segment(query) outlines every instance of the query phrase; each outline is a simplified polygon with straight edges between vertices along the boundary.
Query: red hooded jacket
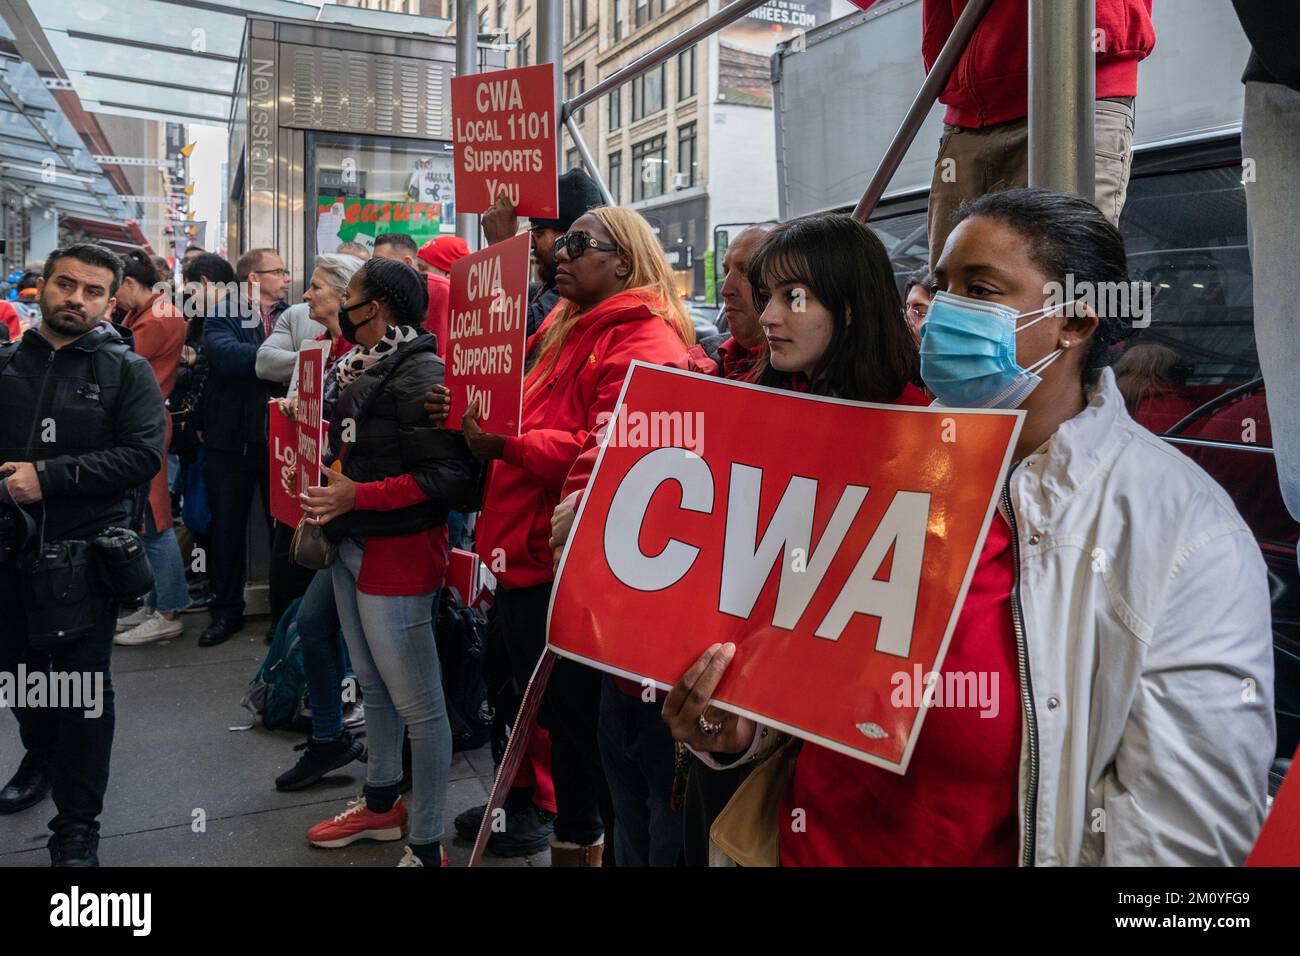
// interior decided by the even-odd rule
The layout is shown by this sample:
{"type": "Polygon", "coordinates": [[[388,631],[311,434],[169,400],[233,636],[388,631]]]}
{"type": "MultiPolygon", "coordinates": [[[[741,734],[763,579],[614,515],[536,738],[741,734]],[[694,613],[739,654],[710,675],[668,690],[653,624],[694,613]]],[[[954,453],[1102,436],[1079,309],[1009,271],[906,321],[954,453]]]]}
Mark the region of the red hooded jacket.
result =
{"type": "MultiPolygon", "coordinates": [[[[602,413],[612,413],[631,362],[637,360],[666,365],[685,358],[687,347],[674,329],[652,310],[664,308],[656,291],[647,287],[619,292],[582,316],[570,331],[546,380],[534,389],[532,385],[548,359],[543,355],[525,381],[521,436],[506,438],[503,460],[493,461],[477,529],[477,551],[504,588],[524,588],[553,580],[552,556],[549,544],[551,514],[560,500],[565,480],[602,413]]],[[[526,344],[526,353],[536,347],[564,303],[564,299],[526,344]]]]}
{"type": "MultiPolygon", "coordinates": [[[[995,0],[972,37],[939,99],[946,107],[944,123],[969,128],[979,128],[1026,117],[1028,113],[1028,0],[995,0]]],[[[1096,0],[1096,98],[1136,97],[1138,63],[1152,51],[1156,36],[1151,18],[1152,0],[1096,0]]],[[[968,0],[924,0],[922,50],[926,71],[930,70],[968,0]]],[[[868,9],[876,0],[853,0],[861,8],[868,9]]]]}

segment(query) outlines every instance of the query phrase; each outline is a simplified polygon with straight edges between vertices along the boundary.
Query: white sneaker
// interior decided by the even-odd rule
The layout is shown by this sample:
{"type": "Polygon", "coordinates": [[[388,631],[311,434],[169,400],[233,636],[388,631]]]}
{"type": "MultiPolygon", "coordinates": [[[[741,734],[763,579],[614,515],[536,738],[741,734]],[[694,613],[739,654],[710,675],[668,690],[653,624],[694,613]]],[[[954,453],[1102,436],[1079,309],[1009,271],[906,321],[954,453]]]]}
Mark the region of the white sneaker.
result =
{"type": "Polygon", "coordinates": [[[133,612],[118,618],[116,624],[116,632],[119,633],[129,630],[143,623],[150,615],[154,609],[147,606],[143,606],[133,612]]]}
{"type": "Polygon", "coordinates": [[[423,867],[424,863],[414,853],[409,845],[404,848],[404,855],[397,865],[399,868],[406,867],[423,867]]]}
{"type": "Polygon", "coordinates": [[[143,622],[132,628],[115,636],[114,641],[117,645],[129,646],[140,645],[177,636],[183,633],[184,627],[180,619],[169,620],[156,611],[151,611],[149,615],[143,622]]]}

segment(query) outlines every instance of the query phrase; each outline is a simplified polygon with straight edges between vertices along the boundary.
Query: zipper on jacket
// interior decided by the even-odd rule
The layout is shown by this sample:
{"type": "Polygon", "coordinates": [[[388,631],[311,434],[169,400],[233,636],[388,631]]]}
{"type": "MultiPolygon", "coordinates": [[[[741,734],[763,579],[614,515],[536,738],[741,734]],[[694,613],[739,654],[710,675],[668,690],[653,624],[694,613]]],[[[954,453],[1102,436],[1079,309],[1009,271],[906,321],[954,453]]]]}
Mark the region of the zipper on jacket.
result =
{"type": "Polygon", "coordinates": [[[57,352],[51,349],[45,370],[43,374],[40,387],[33,408],[33,418],[25,453],[29,459],[33,452],[37,433],[40,424],[43,405],[43,400],[48,381],[57,352]]]}
{"type": "Polygon", "coordinates": [[[1020,560],[1018,531],[1010,494],[1010,475],[1008,475],[1003,491],[1003,503],[1011,531],[1012,554],[1015,573],[1010,598],[1013,626],[1015,632],[1022,704],[1025,710],[1030,758],[1029,780],[1025,804],[1024,847],[1021,866],[1034,866],[1036,834],[1036,810],[1038,791],[1039,760],[1037,730],[1028,663],[1027,644],[1020,600],[1020,560]]]}

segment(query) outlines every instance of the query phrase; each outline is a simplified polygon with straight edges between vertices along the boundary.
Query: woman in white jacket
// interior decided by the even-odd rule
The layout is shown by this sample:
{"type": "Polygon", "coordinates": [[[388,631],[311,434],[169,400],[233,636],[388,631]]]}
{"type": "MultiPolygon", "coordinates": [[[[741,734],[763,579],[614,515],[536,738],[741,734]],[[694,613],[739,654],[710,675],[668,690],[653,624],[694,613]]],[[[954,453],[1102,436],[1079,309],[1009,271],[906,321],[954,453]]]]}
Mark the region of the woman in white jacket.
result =
{"type": "MultiPolygon", "coordinates": [[[[1243,862],[1262,824],[1275,738],[1270,600],[1260,549],[1225,492],[1192,461],[1133,422],[1105,362],[1138,316],[1106,314],[1129,284],[1122,237],[1090,203],[1043,190],[1017,189],[984,196],[962,211],[935,270],[940,289],[923,328],[921,375],[943,405],[1018,408],[1027,412],[995,527],[1011,543],[1001,559],[986,547],[971,593],[988,563],[982,611],[966,600],[944,669],[961,649],[963,621],[982,613],[980,653],[991,669],[1008,660],[1019,694],[1002,705],[1016,715],[1019,734],[986,748],[987,728],[975,710],[946,712],[946,731],[928,718],[905,778],[804,743],[786,785],[779,843],[782,863],[807,864],[1237,865],[1243,862]],[[962,794],[975,794],[977,814],[964,813],[962,794]],[[926,787],[907,780],[919,771],[926,787]],[[996,576],[1002,560],[1011,575],[996,576]]],[[[763,760],[780,743],[780,734],[708,704],[736,648],[714,645],[685,673],[665,702],[664,715],[676,737],[716,766],[763,760]]]]}

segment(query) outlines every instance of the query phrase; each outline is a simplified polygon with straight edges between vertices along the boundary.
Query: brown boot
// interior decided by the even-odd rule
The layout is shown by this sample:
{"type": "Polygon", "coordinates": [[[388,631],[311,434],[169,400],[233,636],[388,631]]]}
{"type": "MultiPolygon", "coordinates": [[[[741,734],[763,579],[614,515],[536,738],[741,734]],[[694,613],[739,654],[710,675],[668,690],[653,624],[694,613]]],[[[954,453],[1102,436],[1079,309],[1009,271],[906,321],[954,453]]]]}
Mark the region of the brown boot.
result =
{"type": "Polygon", "coordinates": [[[601,867],[603,856],[603,836],[598,844],[582,845],[557,840],[552,833],[550,839],[551,867],[601,867]]]}

